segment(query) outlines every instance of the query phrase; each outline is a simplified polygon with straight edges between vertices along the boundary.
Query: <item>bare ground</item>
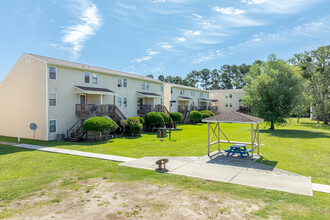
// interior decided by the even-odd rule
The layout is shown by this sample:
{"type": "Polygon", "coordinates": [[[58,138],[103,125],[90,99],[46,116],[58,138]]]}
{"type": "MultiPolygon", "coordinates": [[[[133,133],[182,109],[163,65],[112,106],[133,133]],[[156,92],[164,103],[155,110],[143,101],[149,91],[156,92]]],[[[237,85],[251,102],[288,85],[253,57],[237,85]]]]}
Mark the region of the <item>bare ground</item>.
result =
{"type": "Polygon", "coordinates": [[[133,219],[237,219],[242,219],[257,218],[252,213],[263,207],[263,202],[255,200],[241,199],[232,199],[230,195],[214,193],[203,193],[174,187],[169,184],[163,185],[159,185],[142,182],[128,183],[118,183],[109,181],[105,179],[91,179],[84,181],[79,181],[74,185],[77,187],[59,187],[62,183],[56,183],[51,185],[48,190],[36,192],[29,196],[20,200],[14,200],[6,204],[0,204],[0,213],[6,214],[11,219],[124,219],[128,218],[133,219]]]}

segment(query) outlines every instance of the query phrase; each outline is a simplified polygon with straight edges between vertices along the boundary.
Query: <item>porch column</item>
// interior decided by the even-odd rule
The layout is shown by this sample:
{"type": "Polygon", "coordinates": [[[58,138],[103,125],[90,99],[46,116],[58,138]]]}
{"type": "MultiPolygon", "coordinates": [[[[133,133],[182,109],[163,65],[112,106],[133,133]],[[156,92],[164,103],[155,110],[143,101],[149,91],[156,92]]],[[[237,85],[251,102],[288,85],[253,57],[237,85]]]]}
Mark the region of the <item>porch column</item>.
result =
{"type": "Polygon", "coordinates": [[[252,123],[251,125],[251,159],[253,160],[254,146],[254,128],[252,123]]]}
{"type": "Polygon", "coordinates": [[[103,95],[101,95],[100,102],[101,106],[103,103],[103,95]]]}

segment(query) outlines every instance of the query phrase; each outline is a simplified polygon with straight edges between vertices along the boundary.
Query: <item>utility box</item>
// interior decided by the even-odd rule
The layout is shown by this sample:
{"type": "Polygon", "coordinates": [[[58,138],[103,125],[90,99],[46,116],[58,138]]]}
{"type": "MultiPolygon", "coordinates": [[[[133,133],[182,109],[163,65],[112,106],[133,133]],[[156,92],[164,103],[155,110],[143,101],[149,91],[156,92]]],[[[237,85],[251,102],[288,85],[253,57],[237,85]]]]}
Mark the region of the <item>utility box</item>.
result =
{"type": "Polygon", "coordinates": [[[157,131],[157,137],[159,138],[163,138],[167,137],[167,128],[158,128],[157,131]]]}
{"type": "Polygon", "coordinates": [[[64,141],[65,139],[65,134],[57,134],[57,139],[55,140],[60,141],[64,141]]]}

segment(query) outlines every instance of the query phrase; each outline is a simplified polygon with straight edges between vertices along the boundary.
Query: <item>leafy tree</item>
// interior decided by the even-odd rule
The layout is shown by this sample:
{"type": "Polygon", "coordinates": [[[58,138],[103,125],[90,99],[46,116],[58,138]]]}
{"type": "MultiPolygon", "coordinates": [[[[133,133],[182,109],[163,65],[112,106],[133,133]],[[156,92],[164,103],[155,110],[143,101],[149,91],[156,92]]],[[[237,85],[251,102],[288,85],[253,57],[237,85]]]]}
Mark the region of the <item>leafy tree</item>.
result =
{"type": "Polygon", "coordinates": [[[173,77],[173,79],[172,83],[182,85],[184,84],[182,77],[178,76],[174,76],[176,77],[173,77]]]}
{"type": "Polygon", "coordinates": [[[96,138],[102,134],[107,138],[109,133],[115,131],[117,128],[117,123],[112,120],[108,118],[102,117],[93,117],[86,120],[83,125],[83,130],[87,132],[92,132],[94,135],[96,141],[98,139],[96,138]]]}
{"type": "Polygon", "coordinates": [[[149,74],[145,76],[153,79],[154,79],[154,76],[152,74],[149,74]]]}
{"type": "Polygon", "coordinates": [[[220,88],[220,81],[221,79],[217,69],[213,69],[215,70],[212,70],[211,75],[211,85],[209,89],[212,90],[219,90],[220,88]]]}
{"type": "Polygon", "coordinates": [[[166,76],[164,80],[164,82],[173,83],[173,77],[171,76],[166,76]]]}
{"type": "Polygon", "coordinates": [[[219,71],[220,75],[220,88],[223,89],[232,89],[233,87],[232,82],[233,76],[232,71],[232,67],[229,65],[222,65],[219,71]]]}
{"type": "Polygon", "coordinates": [[[246,84],[244,78],[247,73],[248,73],[251,66],[249,65],[243,64],[241,65],[236,67],[236,71],[233,80],[233,84],[236,89],[240,89],[244,87],[246,84]]]}
{"type": "MultiPolygon", "coordinates": [[[[282,60],[276,58],[273,54],[268,57],[268,61],[261,65],[260,69],[260,73],[252,73],[252,75],[259,75],[254,79],[252,80],[251,84],[245,87],[246,92],[246,96],[243,97],[243,102],[251,107],[253,113],[257,116],[265,119],[270,125],[271,130],[275,129],[275,124],[286,123],[285,119],[291,113],[298,101],[298,97],[302,91],[302,80],[299,74],[288,64],[282,60]]],[[[258,70],[258,68],[251,68],[251,71],[258,70]]]]}
{"type": "Polygon", "coordinates": [[[320,47],[318,49],[309,52],[305,52],[302,54],[294,54],[295,57],[290,60],[290,62],[298,66],[302,69],[304,78],[307,79],[308,83],[307,91],[312,101],[313,109],[317,115],[321,118],[324,124],[328,124],[328,119],[330,111],[330,101],[329,97],[330,87],[330,70],[329,66],[330,54],[330,45],[326,46],[320,47]]]}
{"type": "Polygon", "coordinates": [[[186,77],[185,80],[187,84],[187,86],[196,87],[197,87],[197,86],[199,82],[200,72],[199,72],[195,70],[191,71],[186,77]]]}
{"type": "Polygon", "coordinates": [[[211,73],[209,69],[202,69],[204,70],[200,71],[200,85],[204,90],[208,90],[211,84],[211,73]]]}
{"type": "Polygon", "coordinates": [[[165,80],[165,79],[164,75],[159,75],[158,77],[158,81],[159,80],[164,82],[165,80]]]}

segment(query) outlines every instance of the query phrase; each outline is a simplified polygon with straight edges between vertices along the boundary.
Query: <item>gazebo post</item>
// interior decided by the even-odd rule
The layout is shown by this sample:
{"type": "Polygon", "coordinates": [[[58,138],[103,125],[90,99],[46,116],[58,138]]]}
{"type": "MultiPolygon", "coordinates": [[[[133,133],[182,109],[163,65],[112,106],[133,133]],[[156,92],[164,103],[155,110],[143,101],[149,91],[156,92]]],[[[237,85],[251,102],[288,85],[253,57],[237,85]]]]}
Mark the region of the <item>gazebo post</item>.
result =
{"type": "Polygon", "coordinates": [[[258,151],[258,156],[260,156],[259,149],[259,124],[257,124],[257,137],[258,151]]]}
{"type": "Polygon", "coordinates": [[[254,128],[252,123],[251,125],[251,159],[253,160],[254,146],[254,128]]]}
{"type": "Polygon", "coordinates": [[[220,154],[220,124],[218,121],[217,125],[218,123],[218,150],[220,154]]]}
{"type": "Polygon", "coordinates": [[[210,156],[210,130],[209,132],[210,128],[210,124],[211,123],[207,122],[208,132],[208,156],[210,156]]]}

